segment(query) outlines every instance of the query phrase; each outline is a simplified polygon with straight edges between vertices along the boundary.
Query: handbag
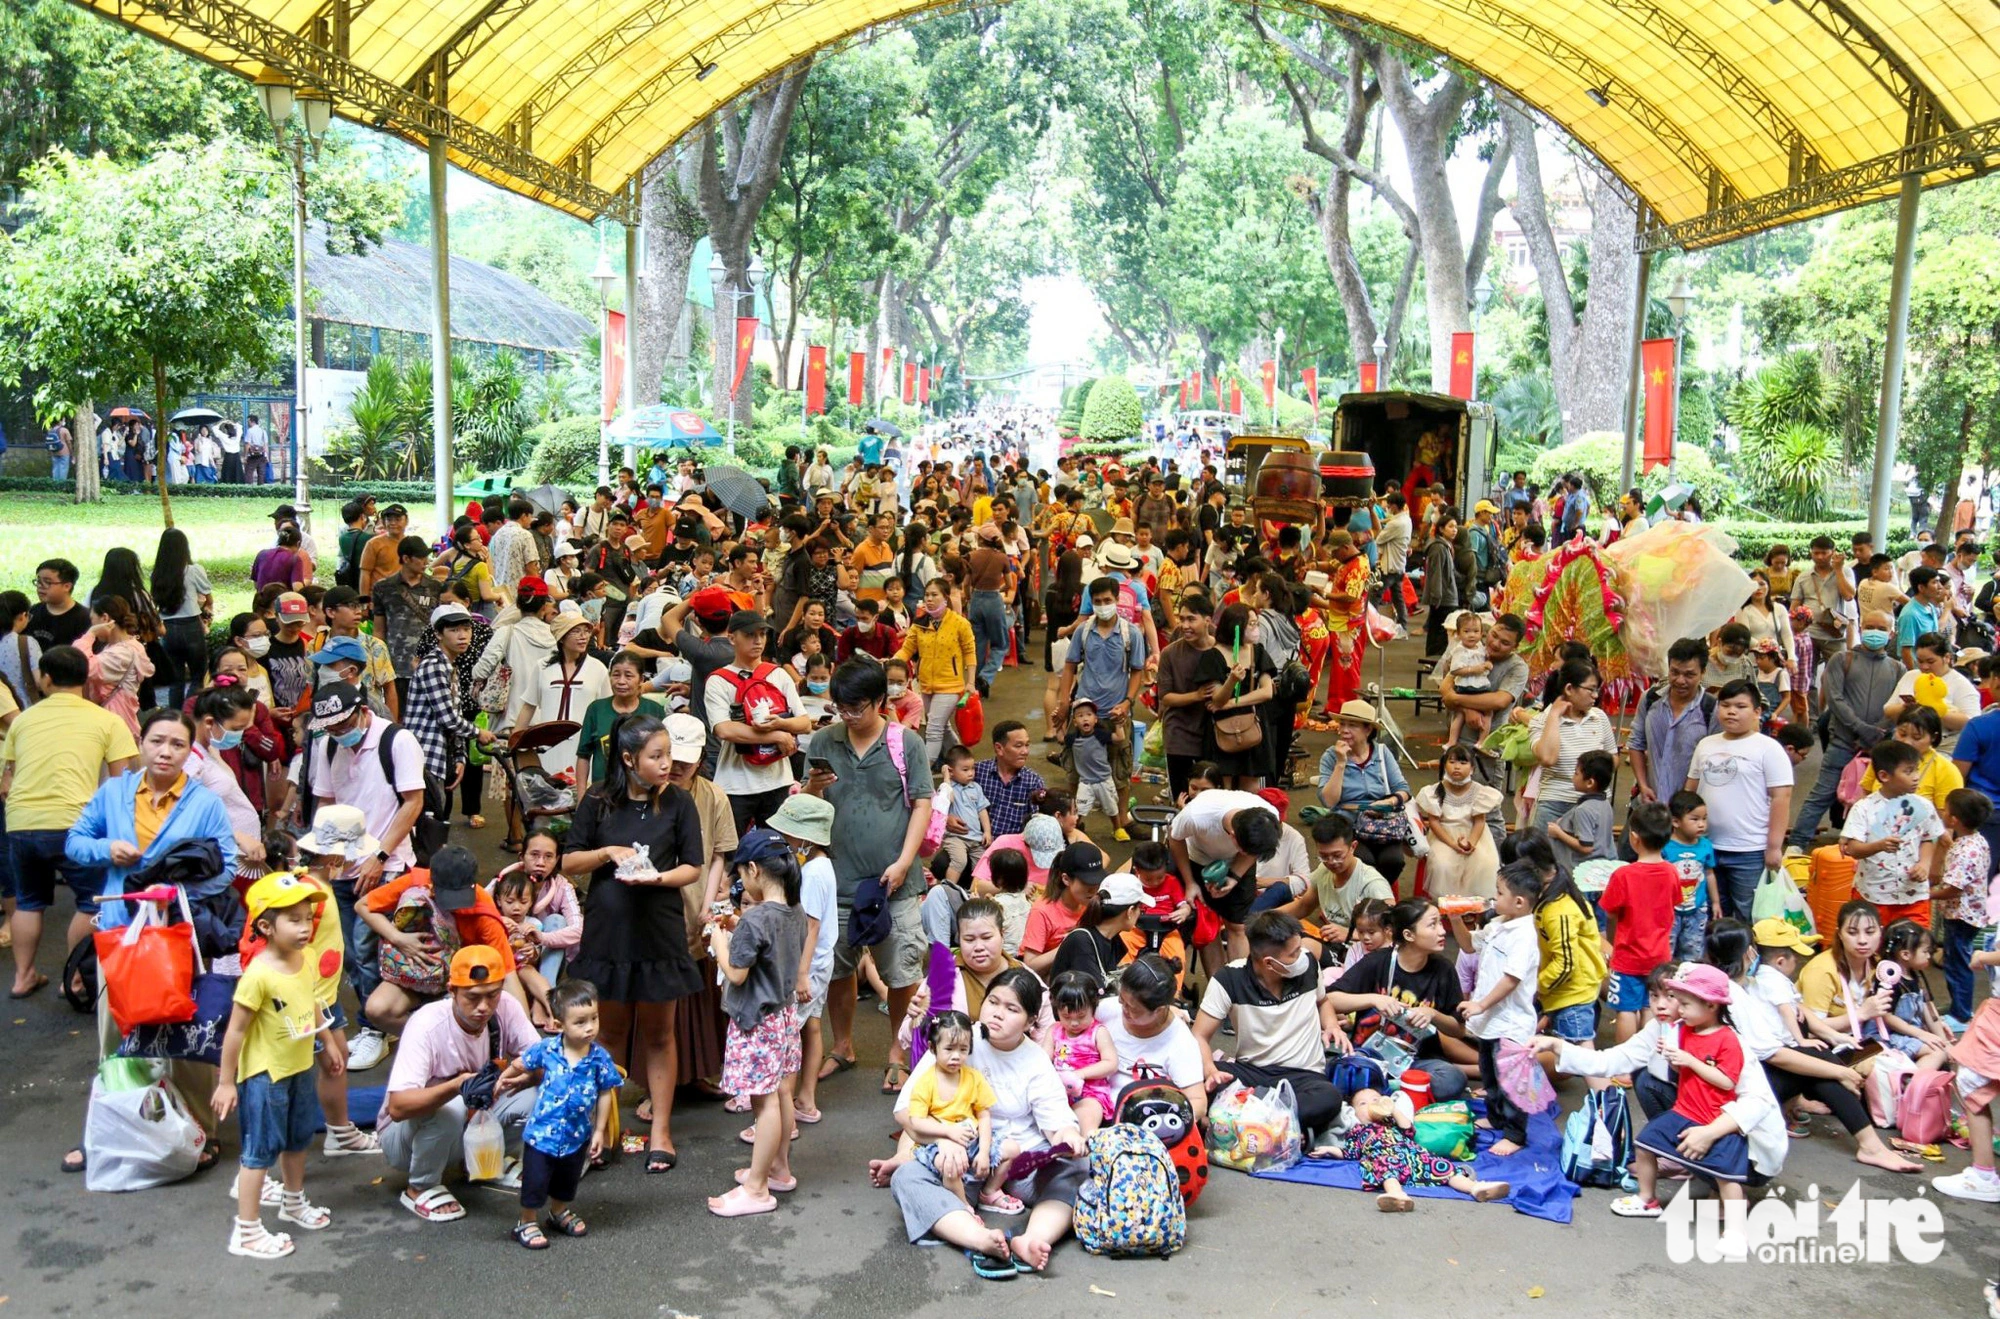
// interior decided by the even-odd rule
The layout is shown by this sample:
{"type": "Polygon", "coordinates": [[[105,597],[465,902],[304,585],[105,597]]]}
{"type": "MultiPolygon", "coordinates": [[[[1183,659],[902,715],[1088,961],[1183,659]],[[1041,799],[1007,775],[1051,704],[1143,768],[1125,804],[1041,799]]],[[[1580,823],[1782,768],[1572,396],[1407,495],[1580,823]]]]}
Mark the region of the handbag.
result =
{"type": "Polygon", "coordinates": [[[99,930],[92,935],[99,961],[101,982],[115,1023],[122,1034],[137,1027],[190,1021],[198,1009],[192,990],[199,957],[184,889],[176,889],[183,921],[168,926],[155,903],[136,903],[132,921],[121,930],[99,930]]]}
{"type": "Polygon", "coordinates": [[[1212,723],[1215,741],[1218,751],[1231,754],[1254,750],[1263,743],[1263,728],[1254,707],[1236,707],[1215,713],[1212,723]]]}
{"type": "Polygon", "coordinates": [[[503,661],[481,684],[475,696],[475,702],[482,712],[495,715],[503,713],[507,708],[510,699],[513,675],[510,665],[503,661]]]}
{"type": "Polygon", "coordinates": [[[127,1034],[117,1049],[117,1057],[197,1061],[215,1065],[220,1064],[223,1039],[233,1008],[233,996],[240,978],[211,972],[196,975],[191,989],[196,1006],[195,1015],[188,1022],[142,1026],[127,1034]]]}

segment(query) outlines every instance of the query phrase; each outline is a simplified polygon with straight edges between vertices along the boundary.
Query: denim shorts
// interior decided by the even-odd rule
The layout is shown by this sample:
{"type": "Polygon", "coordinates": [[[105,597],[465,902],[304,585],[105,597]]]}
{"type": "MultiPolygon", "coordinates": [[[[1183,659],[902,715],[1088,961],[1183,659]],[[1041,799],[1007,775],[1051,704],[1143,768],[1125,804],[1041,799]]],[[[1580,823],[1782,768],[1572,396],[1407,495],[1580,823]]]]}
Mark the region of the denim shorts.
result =
{"type": "Polygon", "coordinates": [[[309,1069],[275,1082],[263,1071],[238,1083],[238,1112],[242,1143],[241,1166],[253,1169],[268,1169],[281,1153],[307,1151],[324,1120],[317,1094],[315,1069],[309,1069]]]}
{"type": "Polygon", "coordinates": [[[1610,1004],[1615,1011],[1624,1012],[1645,1013],[1650,1001],[1645,978],[1614,971],[1611,974],[1610,1004]]]}
{"type": "Polygon", "coordinates": [[[1549,1014],[1549,1034],[1570,1042],[1588,1045],[1594,1043],[1596,1032],[1596,1002],[1588,1002],[1557,1009],[1549,1014]]]}
{"type": "MultiPolygon", "coordinates": [[[[943,1142],[933,1142],[916,1147],[913,1158],[934,1174],[938,1172],[936,1164],[937,1156],[943,1142]]],[[[969,1146],[965,1147],[966,1167],[964,1179],[968,1181],[975,1180],[976,1176],[972,1169],[981,1147],[976,1137],[969,1146]]]]}
{"type": "Polygon", "coordinates": [[[1679,961],[1702,960],[1706,952],[1706,940],[1711,913],[1707,905],[1676,910],[1673,919],[1671,937],[1672,956],[1679,961]]]}
{"type": "Polygon", "coordinates": [[[68,861],[65,850],[67,830],[15,830],[6,837],[5,844],[9,849],[13,876],[12,887],[18,910],[39,913],[52,905],[58,880],[72,889],[78,914],[94,914],[98,909],[97,898],[101,889],[104,872],[83,867],[68,861]]]}

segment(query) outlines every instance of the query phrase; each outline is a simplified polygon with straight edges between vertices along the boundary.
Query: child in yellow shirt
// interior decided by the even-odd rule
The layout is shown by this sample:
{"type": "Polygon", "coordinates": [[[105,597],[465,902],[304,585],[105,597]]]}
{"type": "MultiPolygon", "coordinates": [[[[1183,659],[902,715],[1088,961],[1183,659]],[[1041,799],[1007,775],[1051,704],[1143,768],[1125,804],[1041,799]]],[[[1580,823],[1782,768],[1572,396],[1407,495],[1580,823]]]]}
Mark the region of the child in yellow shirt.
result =
{"type": "MultiPolygon", "coordinates": [[[[919,1071],[911,1083],[907,1108],[903,1113],[903,1125],[916,1145],[915,1158],[936,1173],[938,1152],[945,1142],[960,1146],[966,1155],[966,1178],[992,1179],[980,1195],[980,1204],[1006,1212],[1020,1212],[1003,1207],[1003,1200],[1020,1204],[1001,1189],[1000,1174],[1003,1163],[992,1148],[991,1110],[998,1098],[984,1075],[967,1062],[973,1045],[973,1023],[964,1013],[949,1010],[932,1018],[926,1033],[933,1066],[919,1071]]],[[[941,1183],[971,1209],[961,1179],[940,1175],[941,1183]]]]}

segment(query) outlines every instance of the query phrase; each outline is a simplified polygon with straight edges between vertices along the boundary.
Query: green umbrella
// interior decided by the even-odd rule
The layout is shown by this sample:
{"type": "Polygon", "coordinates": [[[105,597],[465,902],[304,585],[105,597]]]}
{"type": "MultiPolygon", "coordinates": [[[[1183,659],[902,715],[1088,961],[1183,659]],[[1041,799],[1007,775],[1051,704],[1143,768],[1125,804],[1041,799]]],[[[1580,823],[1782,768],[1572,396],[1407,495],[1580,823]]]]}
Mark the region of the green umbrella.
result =
{"type": "Polygon", "coordinates": [[[1680,510],[1694,493],[1694,487],[1685,483],[1673,483],[1664,487],[1648,501],[1645,510],[1648,517],[1657,516],[1663,509],[1680,510]]]}

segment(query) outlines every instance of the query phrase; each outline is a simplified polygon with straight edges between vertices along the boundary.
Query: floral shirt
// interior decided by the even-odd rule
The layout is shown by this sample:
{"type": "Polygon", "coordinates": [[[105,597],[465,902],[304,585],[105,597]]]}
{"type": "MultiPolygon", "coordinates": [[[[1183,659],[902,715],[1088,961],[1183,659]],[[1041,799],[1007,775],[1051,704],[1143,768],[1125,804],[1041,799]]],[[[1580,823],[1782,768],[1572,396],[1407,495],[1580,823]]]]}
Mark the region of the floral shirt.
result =
{"type": "Polygon", "coordinates": [[[581,1061],[572,1063],[566,1055],[560,1035],[537,1040],[521,1057],[522,1067],[543,1072],[537,1101],[522,1136],[526,1144],[543,1153],[557,1158],[574,1154],[589,1144],[594,1126],[595,1105],[601,1093],[616,1090],[621,1083],[614,1061],[602,1045],[594,1043],[581,1061]]]}
{"type": "Polygon", "coordinates": [[[1942,884],[1946,892],[1938,898],[1936,914],[1940,919],[1953,919],[1981,928],[1990,923],[1991,915],[1988,909],[1988,887],[1992,870],[1989,844],[1981,834],[1974,832],[1953,841],[1945,859],[1942,884]]]}
{"type": "Polygon", "coordinates": [[[1891,799],[1872,792],[1851,807],[1841,838],[1870,843],[1894,838],[1897,847],[1859,860],[1855,886],[1858,895],[1879,906],[1901,906],[1924,901],[1928,892],[1927,876],[1911,874],[1918,864],[1923,843],[1935,841],[1943,835],[1943,826],[1932,803],[1911,792],[1891,799]]]}

